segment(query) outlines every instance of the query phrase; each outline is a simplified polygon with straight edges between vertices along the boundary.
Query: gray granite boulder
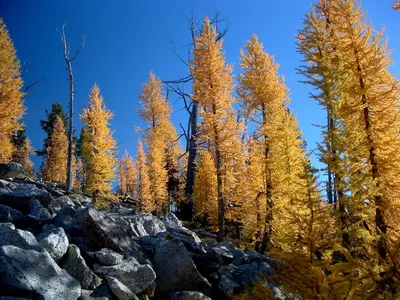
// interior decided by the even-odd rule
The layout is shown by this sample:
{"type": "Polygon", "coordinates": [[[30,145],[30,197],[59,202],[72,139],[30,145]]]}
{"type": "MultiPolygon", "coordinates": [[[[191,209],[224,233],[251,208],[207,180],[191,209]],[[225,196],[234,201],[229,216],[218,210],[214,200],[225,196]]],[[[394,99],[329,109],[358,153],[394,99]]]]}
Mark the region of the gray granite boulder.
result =
{"type": "Polygon", "coordinates": [[[22,221],[24,218],[24,216],[20,211],[5,205],[0,205],[0,222],[7,222],[14,223],[22,221]]]}
{"type": "Polygon", "coordinates": [[[118,253],[106,248],[105,248],[98,251],[96,251],[95,254],[96,259],[98,260],[101,265],[108,266],[118,265],[118,264],[122,263],[123,259],[124,259],[124,255],[118,253]]]}
{"type": "Polygon", "coordinates": [[[46,251],[40,252],[31,249],[27,250],[12,246],[0,246],[0,289],[3,294],[31,298],[37,298],[55,300],[63,299],[70,300],[75,300],[79,298],[81,294],[81,288],[79,282],[73,278],[65,271],[58,266],[46,251]]]}
{"type": "Polygon", "coordinates": [[[174,293],[170,296],[170,300],[210,300],[212,299],[199,292],[191,291],[181,291],[179,292],[174,293]]]}
{"type": "Polygon", "coordinates": [[[156,249],[156,253],[153,260],[155,270],[157,275],[156,284],[157,287],[156,292],[156,297],[160,299],[165,297],[169,294],[173,292],[185,290],[198,291],[206,295],[210,295],[211,289],[211,285],[204,276],[199,273],[192,259],[190,254],[182,243],[177,240],[173,240],[156,249]]]}
{"type": "Polygon", "coordinates": [[[61,263],[61,267],[67,271],[69,275],[70,275],[79,281],[83,289],[90,289],[92,290],[101,285],[101,279],[93,273],[93,271],[87,266],[85,261],[82,256],[80,250],[76,245],[70,244],[68,248],[67,254],[61,263]]]}
{"type": "Polygon", "coordinates": [[[56,262],[59,262],[64,255],[67,251],[69,242],[67,237],[63,228],[57,227],[45,231],[40,234],[36,237],[37,240],[56,262]]]}
{"type": "Polygon", "coordinates": [[[13,162],[9,162],[11,163],[0,163],[0,179],[6,179],[18,177],[24,177],[27,175],[26,174],[21,164],[13,162]]]}
{"type": "Polygon", "coordinates": [[[125,285],[115,278],[107,275],[106,279],[109,286],[112,292],[116,295],[119,300],[138,300],[138,297],[125,285]]]}
{"type": "Polygon", "coordinates": [[[101,277],[111,276],[117,279],[129,288],[133,292],[136,294],[140,293],[144,291],[151,286],[154,281],[156,277],[156,274],[150,265],[147,264],[141,265],[135,258],[131,257],[122,262],[121,264],[113,266],[103,266],[96,264],[94,266],[94,272],[101,277]]]}

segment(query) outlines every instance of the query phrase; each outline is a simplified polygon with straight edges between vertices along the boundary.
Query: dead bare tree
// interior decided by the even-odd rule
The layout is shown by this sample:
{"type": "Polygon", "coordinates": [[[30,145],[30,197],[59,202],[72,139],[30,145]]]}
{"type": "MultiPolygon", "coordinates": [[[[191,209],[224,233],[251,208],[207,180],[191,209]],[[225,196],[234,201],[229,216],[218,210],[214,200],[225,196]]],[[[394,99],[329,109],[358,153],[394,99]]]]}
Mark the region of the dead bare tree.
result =
{"type": "MultiPolygon", "coordinates": [[[[190,94],[184,91],[184,86],[193,81],[193,76],[190,74],[186,76],[175,80],[164,81],[169,90],[177,94],[184,104],[184,108],[189,114],[187,129],[184,135],[186,138],[186,152],[188,152],[188,156],[185,189],[185,196],[187,200],[186,206],[182,208],[182,214],[181,218],[185,220],[192,220],[194,216],[194,203],[193,199],[195,172],[195,162],[197,155],[197,146],[198,128],[197,128],[199,109],[199,103],[192,98],[190,94]]],[[[183,59],[176,51],[174,46],[174,51],[180,61],[186,65],[190,71],[190,63],[191,59],[190,54],[196,42],[196,38],[200,33],[203,27],[198,28],[198,23],[193,15],[188,19],[192,42],[187,45],[188,55],[187,60],[183,59]]],[[[223,38],[229,30],[230,26],[229,24],[219,31],[218,25],[225,21],[221,16],[220,12],[216,12],[214,17],[211,22],[217,29],[218,34],[216,39],[217,41],[223,38]]]]}
{"type": "Polygon", "coordinates": [[[69,105],[68,138],[68,150],[67,173],[67,189],[69,192],[72,188],[72,176],[73,172],[72,168],[73,142],[73,131],[74,101],[74,96],[75,92],[74,87],[74,79],[72,69],[72,61],[74,61],[79,54],[83,47],[85,42],[85,37],[83,34],[80,46],[74,55],[70,56],[70,48],[66,38],[66,25],[64,24],[59,32],[60,36],[63,46],[63,53],[65,61],[67,65],[68,78],[69,82],[69,88],[70,92],[69,97],[69,105]]]}

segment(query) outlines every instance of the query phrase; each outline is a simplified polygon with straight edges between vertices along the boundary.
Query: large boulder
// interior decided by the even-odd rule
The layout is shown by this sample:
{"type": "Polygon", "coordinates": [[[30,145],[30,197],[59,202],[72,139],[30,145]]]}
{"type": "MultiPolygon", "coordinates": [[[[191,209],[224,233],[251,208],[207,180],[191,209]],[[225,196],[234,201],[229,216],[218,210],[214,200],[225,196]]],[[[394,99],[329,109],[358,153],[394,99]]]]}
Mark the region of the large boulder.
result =
{"type": "Polygon", "coordinates": [[[70,276],[66,271],[61,269],[54,261],[46,251],[40,252],[33,250],[26,250],[10,245],[0,247],[0,290],[3,295],[31,298],[37,298],[55,300],[63,299],[70,300],[75,300],[79,298],[81,294],[81,288],[79,282],[70,276]]]}
{"type": "Polygon", "coordinates": [[[141,265],[135,258],[131,257],[122,262],[121,264],[113,266],[102,266],[95,263],[94,268],[95,273],[102,277],[110,276],[116,278],[125,285],[133,292],[136,294],[140,293],[144,291],[151,286],[154,281],[156,277],[156,274],[150,265],[147,264],[141,265]]]}
{"type": "Polygon", "coordinates": [[[4,205],[0,205],[0,222],[5,222],[16,223],[21,222],[24,218],[24,216],[20,211],[4,205]]]}
{"type": "Polygon", "coordinates": [[[144,236],[149,235],[154,235],[160,232],[165,232],[166,228],[164,224],[160,219],[156,217],[151,214],[141,214],[137,215],[127,214],[122,214],[112,213],[108,215],[125,229],[124,230],[134,237],[144,236]]]}
{"type": "Polygon", "coordinates": [[[47,223],[52,219],[52,217],[50,213],[37,199],[33,198],[29,201],[29,217],[34,219],[35,220],[40,222],[47,223]]]}
{"type": "Polygon", "coordinates": [[[52,197],[50,193],[43,189],[38,188],[35,184],[18,184],[16,189],[14,191],[7,193],[0,193],[0,204],[8,206],[18,210],[25,214],[29,214],[30,210],[29,203],[32,198],[37,199],[44,207],[48,206],[52,199],[52,197]]]}
{"type": "Polygon", "coordinates": [[[83,289],[88,289],[92,290],[101,285],[101,279],[93,273],[93,272],[87,265],[80,252],[80,249],[75,245],[72,244],[68,246],[68,250],[66,255],[61,264],[61,267],[67,271],[69,275],[70,275],[79,281],[83,289]]]}
{"type": "Polygon", "coordinates": [[[216,245],[211,248],[211,251],[215,252],[221,256],[223,260],[224,264],[230,264],[234,259],[234,257],[230,250],[224,245],[216,245]]]}
{"type": "Polygon", "coordinates": [[[125,285],[115,278],[107,275],[106,279],[109,286],[112,292],[117,296],[119,300],[138,300],[137,296],[125,285]]]}
{"type": "Polygon", "coordinates": [[[113,266],[122,263],[123,259],[124,259],[124,255],[118,253],[106,248],[96,251],[94,255],[101,265],[108,266],[113,266]]]}
{"type": "Polygon", "coordinates": [[[170,300],[210,300],[212,299],[199,292],[191,291],[181,291],[179,292],[174,293],[170,296],[170,300]]]}
{"type": "Polygon", "coordinates": [[[160,299],[166,297],[169,293],[184,290],[199,291],[206,295],[210,295],[211,289],[211,285],[204,276],[199,273],[192,259],[190,254],[182,243],[177,240],[173,240],[156,249],[156,253],[153,260],[155,270],[157,275],[156,284],[157,287],[155,296],[160,299]]]}
{"type": "Polygon", "coordinates": [[[82,293],[80,298],[78,299],[81,300],[118,300],[118,298],[114,295],[109,286],[106,280],[104,280],[101,285],[94,290],[88,290],[82,289],[82,293]]]}
{"type": "Polygon", "coordinates": [[[189,251],[195,253],[199,255],[203,255],[207,252],[206,251],[202,245],[201,242],[200,238],[193,232],[183,227],[169,227],[167,232],[162,232],[158,233],[158,236],[162,237],[168,240],[176,239],[177,240],[181,241],[189,251]]]}
{"type": "Polygon", "coordinates": [[[43,248],[38,242],[35,237],[31,232],[17,229],[12,229],[8,227],[0,227],[0,246],[4,246],[11,245],[26,250],[30,250],[32,249],[39,252],[46,252],[43,248]]]}
{"type": "Polygon", "coordinates": [[[93,208],[88,207],[77,212],[74,217],[81,230],[86,233],[90,240],[102,248],[108,248],[118,252],[122,252],[125,254],[132,255],[143,261],[145,260],[141,252],[140,247],[134,240],[130,238],[122,228],[112,219],[105,214],[93,208]]]}
{"type": "Polygon", "coordinates": [[[66,230],[68,230],[76,227],[77,229],[77,226],[73,217],[75,215],[76,211],[75,207],[69,206],[65,206],[59,210],[57,214],[54,218],[54,223],[56,226],[64,228],[66,230]]]}
{"type": "Polygon", "coordinates": [[[64,230],[60,227],[56,227],[45,231],[40,234],[36,237],[37,240],[56,262],[59,262],[64,255],[67,251],[69,242],[64,230]]]}
{"type": "Polygon", "coordinates": [[[246,288],[250,285],[252,278],[243,270],[232,264],[224,266],[218,271],[220,278],[218,284],[218,288],[227,298],[231,298],[236,294],[244,292],[246,288]]]}
{"type": "Polygon", "coordinates": [[[21,164],[13,162],[9,163],[0,163],[0,179],[6,179],[18,177],[26,177],[26,174],[21,164]]]}
{"type": "Polygon", "coordinates": [[[170,227],[182,227],[182,222],[171,212],[167,214],[162,220],[167,228],[170,227]]]}
{"type": "Polygon", "coordinates": [[[59,212],[62,208],[67,207],[74,207],[75,205],[75,203],[69,197],[65,195],[66,196],[61,196],[54,199],[49,203],[49,208],[51,211],[51,212],[55,213],[59,212]]]}

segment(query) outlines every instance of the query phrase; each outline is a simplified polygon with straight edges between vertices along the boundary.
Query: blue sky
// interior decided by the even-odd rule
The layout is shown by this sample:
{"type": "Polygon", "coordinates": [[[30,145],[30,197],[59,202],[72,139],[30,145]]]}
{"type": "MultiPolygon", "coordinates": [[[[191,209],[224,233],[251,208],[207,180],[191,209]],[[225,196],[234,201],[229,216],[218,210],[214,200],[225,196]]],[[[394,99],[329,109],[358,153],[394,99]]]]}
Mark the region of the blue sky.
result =
{"type": "MultiPolygon", "coordinates": [[[[313,100],[309,99],[310,87],[299,82],[302,78],[294,69],[300,65],[301,56],[296,52],[295,35],[302,26],[303,15],[308,12],[311,1],[304,0],[274,1],[250,0],[246,1],[230,0],[181,0],[161,1],[124,0],[118,1],[44,0],[38,1],[16,0],[0,0],[0,15],[6,23],[20,60],[27,67],[22,77],[27,85],[43,77],[41,84],[26,97],[27,114],[24,118],[28,135],[35,148],[41,149],[45,133],[40,129],[39,120],[45,117],[45,109],[50,107],[52,102],[58,101],[67,107],[69,89],[60,40],[56,29],[67,23],[67,37],[71,44],[72,51],[78,47],[82,34],[86,34],[86,44],[80,55],[73,63],[76,90],[75,107],[77,114],[87,105],[89,91],[95,82],[99,85],[107,107],[115,114],[111,124],[122,155],[125,148],[134,155],[139,134],[135,133],[134,127],[143,125],[138,115],[133,111],[139,107],[138,97],[143,82],[147,82],[150,69],[164,80],[175,79],[188,73],[185,65],[181,63],[174,53],[172,43],[183,58],[187,57],[187,44],[191,41],[187,18],[194,14],[200,22],[204,16],[213,16],[218,10],[231,27],[224,40],[227,62],[235,64],[235,79],[239,71],[239,50],[254,32],[258,34],[266,49],[280,65],[280,73],[284,75],[291,92],[291,108],[294,112],[310,149],[314,148],[321,137],[320,129],[311,124],[325,124],[325,114],[313,100]]],[[[391,0],[363,0],[362,4],[376,28],[385,27],[390,49],[400,49],[400,13],[390,8],[391,0]]],[[[179,122],[186,123],[187,116],[179,101],[173,107],[173,121],[179,131],[179,122]]],[[[400,75],[400,54],[395,50],[391,58],[396,62],[391,69],[396,76],[400,75]]],[[[78,133],[81,125],[79,116],[74,116],[78,133]]],[[[40,159],[34,158],[36,165],[40,165],[40,159]]],[[[170,95],[171,102],[176,96],[170,95]]]]}

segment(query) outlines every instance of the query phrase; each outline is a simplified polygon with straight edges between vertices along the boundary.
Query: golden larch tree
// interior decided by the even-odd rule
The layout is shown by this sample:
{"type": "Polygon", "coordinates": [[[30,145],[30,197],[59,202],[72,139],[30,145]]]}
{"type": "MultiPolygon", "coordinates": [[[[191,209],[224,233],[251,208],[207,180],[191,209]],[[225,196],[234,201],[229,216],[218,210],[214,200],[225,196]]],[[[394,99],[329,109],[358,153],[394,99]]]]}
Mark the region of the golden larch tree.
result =
{"type": "Polygon", "coordinates": [[[149,174],[151,185],[152,196],[155,203],[157,214],[165,214],[170,209],[170,193],[168,189],[169,174],[167,166],[173,167],[177,158],[179,153],[177,141],[177,134],[170,120],[171,110],[162,89],[162,81],[151,72],[149,82],[142,85],[142,92],[139,96],[142,107],[139,111],[140,116],[148,124],[144,131],[144,137],[148,150],[149,174]]]}
{"type": "Polygon", "coordinates": [[[226,64],[222,47],[222,39],[217,40],[217,33],[215,27],[211,26],[210,20],[206,17],[200,34],[195,40],[195,45],[193,51],[193,58],[190,63],[190,69],[193,77],[192,98],[200,104],[201,108],[200,115],[203,121],[200,127],[200,135],[198,141],[203,141],[209,145],[214,160],[217,173],[218,217],[218,240],[222,240],[224,233],[226,209],[227,202],[234,199],[227,199],[228,194],[226,190],[231,190],[236,184],[236,178],[232,177],[235,166],[235,160],[245,162],[241,157],[235,157],[235,155],[242,155],[239,137],[242,132],[243,128],[238,124],[236,114],[232,106],[234,102],[232,95],[234,89],[234,85],[232,75],[232,66],[226,64]]]}
{"type": "Polygon", "coordinates": [[[196,216],[200,218],[203,224],[211,227],[212,228],[218,228],[218,204],[217,181],[217,173],[214,160],[210,151],[205,150],[200,152],[196,168],[197,169],[194,184],[194,201],[196,216]]]}
{"type": "Polygon", "coordinates": [[[43,174],[44,179],[48,181],[65,184],[66,182],[67,158],[68,145],[68,141],[67,134],[65,129],[64,122],[60,116],[57,116],[55,121],[54,126],[52,133],[48,142],[48,146],[46,150],[47,154],[47,157],[44,163],[43,174]]]}
{"type": "Polygon", "coordinates": [[[20,73],[20,63],[17,57],[15,48],[5,24],[2,18],[0,18],[0,162],[9,162],[15,149],[11,140],[16,131],[24,128],[20,121],[25,112],[25,108],[23,102],[24,93],[22,91],[23,82],[20,73]]]}
{"type": "Polygon", "coordinates": [[[92,193],[97,191],[103,194],[111,193],[111,183],[114,178],[117,165],[116,152],[116,142],[112,135],[112,131],[109,127],[109,121],[113,116],[112,112],[107,109],[104,103],[103,98],[100,94],[100,90],[98,86],[94,84],[89,96],[89,108],[82,110],[81,119],[87,128],[88,140],[90,150],[89,154],[90,156],[87,167],[86,186],[87,192],[92,193]]]}
{"type": "Polygon", "coordinates": [[[141,203],[141,212],[152,212],[156,210],[155,204],[153,200],[150,188],[150,182],[146,157],[143,147],[143,144],[141,140],[139,140],[137,146],[136,169],[136,182],[135,187],[138,201],[141,203]]]}
{"type": "Polygon", "coordinates": [[[135,191],[135,190],[134,186],[136,177],[135,166],[133,159],[129,154],[130,153],[126,150],[125,149],[124,156],[120,159],[119,164],[119,179],[120,191],[122,195],[128,194],[133,195],[135,191]]]}

